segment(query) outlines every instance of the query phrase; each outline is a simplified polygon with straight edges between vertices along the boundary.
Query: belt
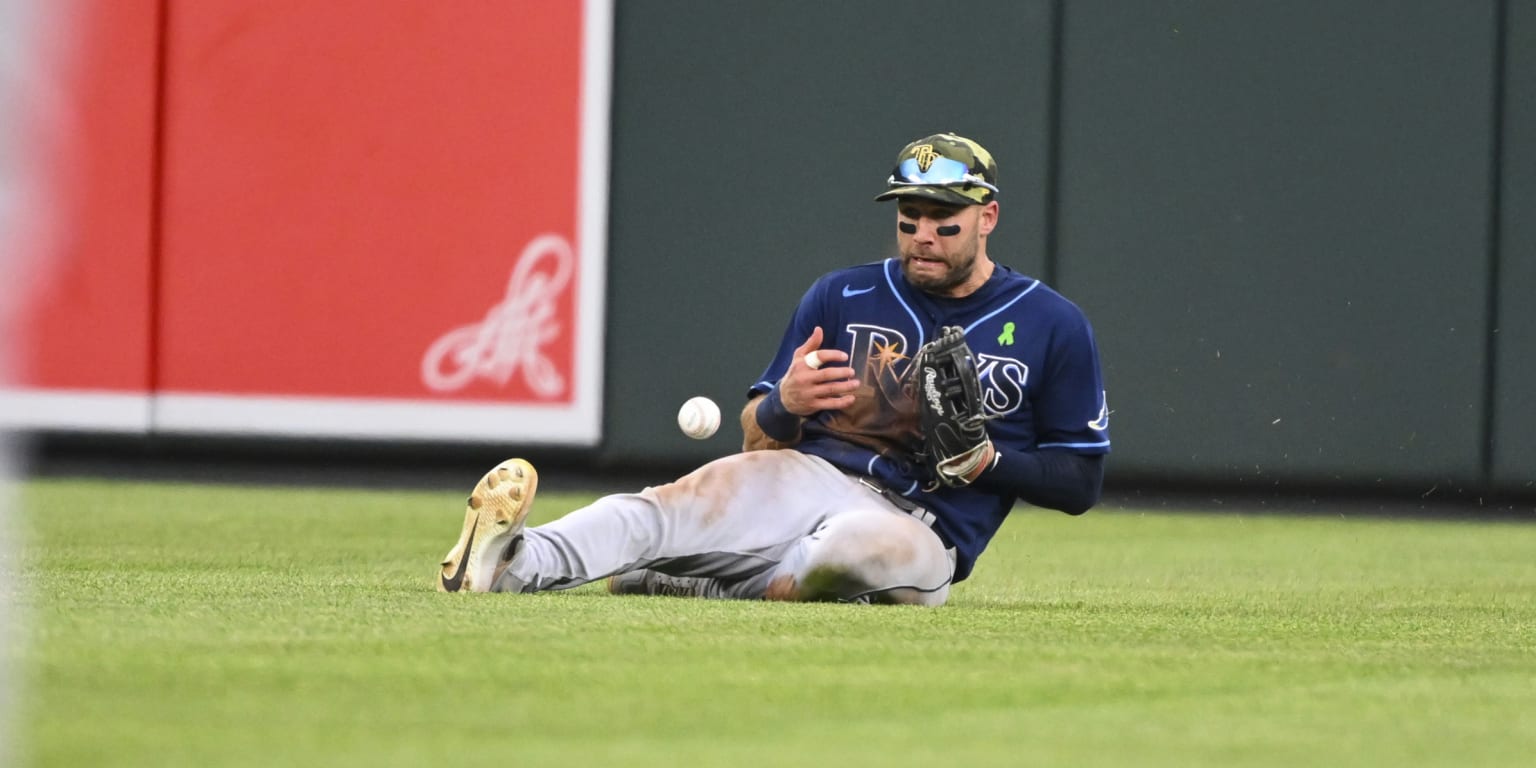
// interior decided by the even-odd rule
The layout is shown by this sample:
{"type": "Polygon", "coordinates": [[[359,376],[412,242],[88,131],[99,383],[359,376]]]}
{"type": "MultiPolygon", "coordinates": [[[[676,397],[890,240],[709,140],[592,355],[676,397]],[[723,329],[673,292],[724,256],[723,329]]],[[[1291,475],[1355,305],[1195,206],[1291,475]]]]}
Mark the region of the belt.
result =
{"type": "Polygon", "coordinates": [[[931,528],[936,521],[936,517],[932,512],[886,487],[865,476],[856,476],[857,482],[881,496],[898,509],[921,522],[931,528]]]}

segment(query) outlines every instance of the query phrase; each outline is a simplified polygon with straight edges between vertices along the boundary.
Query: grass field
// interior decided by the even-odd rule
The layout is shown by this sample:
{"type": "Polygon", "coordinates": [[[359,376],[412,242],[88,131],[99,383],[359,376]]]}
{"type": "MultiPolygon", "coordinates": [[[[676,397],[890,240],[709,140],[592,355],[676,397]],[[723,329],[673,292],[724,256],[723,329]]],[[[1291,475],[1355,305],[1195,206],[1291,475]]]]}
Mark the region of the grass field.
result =
{"type": "MultiPolygon", "coordinates": [[[[460,494],[36,480],[22,488],[20,603],[31,618],[16,664],[26,680],[18,731],[21,754],[36,766],[677,766],[1136,765],[1308,766],[1531,765],[1536,758],[1536,525],[1103,511],[1077,518],[1027,509],[1015,515],[946,608],[926,609],[609,597],[595,587],[533,596],[437,594],[432,579],[461,522],[460,494]]],[[[534,520],[556,517],[591,498],[545,489],[534,520]]]]}

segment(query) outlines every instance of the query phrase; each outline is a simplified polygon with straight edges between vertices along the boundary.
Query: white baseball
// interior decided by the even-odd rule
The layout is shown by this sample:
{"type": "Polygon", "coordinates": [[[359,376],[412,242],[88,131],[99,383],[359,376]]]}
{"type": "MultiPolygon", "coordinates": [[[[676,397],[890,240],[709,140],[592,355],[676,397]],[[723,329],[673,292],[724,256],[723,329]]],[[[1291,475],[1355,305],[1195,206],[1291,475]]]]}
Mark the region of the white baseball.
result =
{"type": "Polygon", "coordinates": [[[677,415],[677,422],[683,433],[692,438],[701,440],[711,437],[718,429],[721,423],[721,413],[717,404],[707,397],[695,396],[683,403],[677,415]]]}
{"type": "Polygon", "coordinates": [[[806,366],[812,369],[819,369],[821,362],[817,350],[813,350],[806,354],[803,360],[806,366]]]}

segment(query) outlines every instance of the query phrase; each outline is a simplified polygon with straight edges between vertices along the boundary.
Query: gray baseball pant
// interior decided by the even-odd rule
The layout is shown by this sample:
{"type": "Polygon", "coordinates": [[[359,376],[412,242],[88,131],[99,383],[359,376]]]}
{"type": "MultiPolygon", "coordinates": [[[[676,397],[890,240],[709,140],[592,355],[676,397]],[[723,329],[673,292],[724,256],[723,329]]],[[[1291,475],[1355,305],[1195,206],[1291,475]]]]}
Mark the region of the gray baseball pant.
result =
{"type": "Polygon", "coordinates": [[[525,530],[523,548],[496,586],[524,592],[569,588],[631,570],[650,569],[674,576],[705,577],[705,595],[746,599],[839,600],[941,605],[946,601],[954,569],[953,554],[924,522],[893,505],[879,494],[822,459],[792,450],[766,450],[740,453],[715,460],[672,483],[629,494],[610,495],[550,523],[525,530]]]}

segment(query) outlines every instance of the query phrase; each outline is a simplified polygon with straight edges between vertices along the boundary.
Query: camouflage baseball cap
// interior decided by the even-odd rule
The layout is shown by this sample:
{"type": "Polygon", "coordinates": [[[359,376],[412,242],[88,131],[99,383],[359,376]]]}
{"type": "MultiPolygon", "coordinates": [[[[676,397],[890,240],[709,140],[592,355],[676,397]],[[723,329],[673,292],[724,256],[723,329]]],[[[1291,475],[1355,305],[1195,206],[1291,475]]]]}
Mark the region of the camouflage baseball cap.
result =
{"type": "Polygon", "coordinates": [[[975,141],[952,134],[944,133],[930,136],[911,142],[898,154],[896,166],[887,182],[889,190],[875,197],[876,201],[905,197],[919,197],[956,205],[980,205],[994,200],[998,191],[996,184],[996,165],[990,153],[975,141]]]}

